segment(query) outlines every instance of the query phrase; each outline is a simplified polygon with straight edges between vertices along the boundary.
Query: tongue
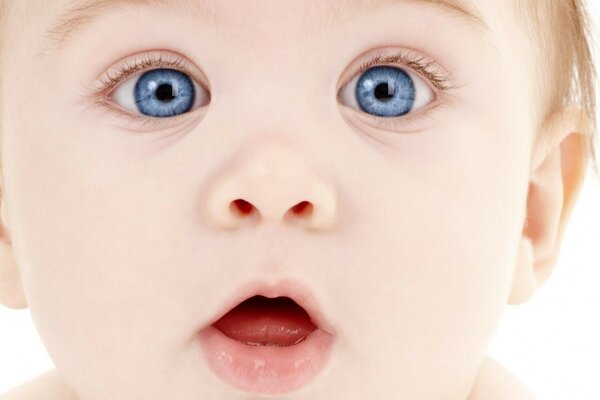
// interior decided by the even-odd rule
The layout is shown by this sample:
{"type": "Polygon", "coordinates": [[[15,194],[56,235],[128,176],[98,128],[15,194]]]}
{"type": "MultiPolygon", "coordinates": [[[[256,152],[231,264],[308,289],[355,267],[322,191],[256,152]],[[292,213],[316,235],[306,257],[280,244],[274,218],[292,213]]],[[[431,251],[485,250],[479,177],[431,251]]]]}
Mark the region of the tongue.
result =
{"type": "Polygon", "coordinates": [[[299,343],[305,338],[318,327],[312,323],[306,311],[289,298],[283,297],[272,299],[261,296],[255,296],[240,304],[214,323],[214,326],[227,336],[238,341],[255,346],[289,346],[299,343]]]}

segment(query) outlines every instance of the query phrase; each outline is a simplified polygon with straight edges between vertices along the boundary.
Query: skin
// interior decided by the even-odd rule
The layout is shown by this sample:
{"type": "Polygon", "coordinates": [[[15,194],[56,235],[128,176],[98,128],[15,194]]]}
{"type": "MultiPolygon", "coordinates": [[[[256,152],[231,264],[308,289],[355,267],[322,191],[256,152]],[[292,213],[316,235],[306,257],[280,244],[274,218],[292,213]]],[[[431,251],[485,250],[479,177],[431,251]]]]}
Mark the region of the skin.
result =
{"type": "Polygon", "coordinates": [[[57,369],[9,398],[29,398],[42,391],[57,399],[251,399],[215,380],[194,349],[193,337],[238,286],[259,276],[298,279],[310,287],[336,328],[336,342],[328,370],[304,390],[280,399],[461,399],[532,398],[531,393],[485,354],[505,304],[525,303],[553,270],[566,224],[584,178],[587,158],[576,122],[580,110],[562,109],[542,124],[542,136],[553,140],[535,141],[538,118],[532,43],[519,26],[508,1],[482,0],[472,2],[490,26],[489,43],[476,37],[469,26],[430,7],[403,4],[317,30],[306,29],[325,9],[294,1],[265,1],[265,9],[252,2],[208,1],[222,24],[215,33],[189,16],[148,8],[116,12],[85,31],[54,56],[34,57],[44,31],[68,2],[56,0],[35,11],[16,2],[15,14],[31,22],[20,25],[19,44],[8,48],[4,118],[0,295],[3,304],[15,308],[29,307],[35,324],[57,369]],[[212,93],[210,102],[160,129],[131,125],[127,120],[92,103],[89,90],[100,73],[139,52],[158,49],[167,55],[176,52],[188,58],[212,93]],[[381,47],[417,50],[452,72],[455,90],[437,94],[434,102],[397,128],[380,128],[362,112],[340,103],[335,97],[356,58],[381,47]],[[229,204],[240,197],[255,207],[252,216],[235,213],[229,204]],[[294,213],[290,210],[301,201],[311,202],[313,212],[294,213]],[[422,36],[423,20],[432,28],[422,36]]]}

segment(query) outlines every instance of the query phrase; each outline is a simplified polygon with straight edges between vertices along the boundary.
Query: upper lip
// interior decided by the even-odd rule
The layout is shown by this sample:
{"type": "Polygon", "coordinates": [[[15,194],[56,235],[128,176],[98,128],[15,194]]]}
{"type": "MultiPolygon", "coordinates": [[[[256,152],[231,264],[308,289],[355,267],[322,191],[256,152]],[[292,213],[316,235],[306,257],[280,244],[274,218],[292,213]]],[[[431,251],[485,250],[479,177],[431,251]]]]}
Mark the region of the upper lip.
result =
{"type": "Polygon", "coordinates": [[[233,308],[245,300],[256,295],[261,295],[265,297],[272,298],[283,296],[290,298],[306,310],[310,317],[312,322],[321,330],[331,335],[335,334],[335,329],[332,323],[327,319],[320,306],[314,294],[304,285],[298,281],[290,279],[285,279],[274,283],[263,280],[256,280],[248,282],[237,288],[233,295],[226,300],[211,319],[210,325],[212,325],[233,308]]]}

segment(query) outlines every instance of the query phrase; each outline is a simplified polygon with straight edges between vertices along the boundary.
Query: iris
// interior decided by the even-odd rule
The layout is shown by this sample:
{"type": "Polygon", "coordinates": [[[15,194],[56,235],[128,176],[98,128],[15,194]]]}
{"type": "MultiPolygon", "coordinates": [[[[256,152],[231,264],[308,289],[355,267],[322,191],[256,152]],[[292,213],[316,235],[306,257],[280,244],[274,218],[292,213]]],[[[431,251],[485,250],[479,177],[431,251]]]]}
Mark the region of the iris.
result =
{"type": "Polygon", "coordinates": [[[362,111],[375,115],[385,117],[394,117],[403,115],[409,112],[415,104],[415,88],[414,83],[410,76],[401,69],[388,66],[378,66],[369,69],[359,78],[356,86],[355,93],[356,100],[362,111]]]}
{"type": "Polygon", "coordinates": [[[156,69],[147,72],[141,75],[134,88],[135,102],[140,112],[146,115],[157,117],[169,117],[184,113],[190,110],[193,106],[196,94],[193,83],[189,77],[183,73],[173,69],[156,69]]]}

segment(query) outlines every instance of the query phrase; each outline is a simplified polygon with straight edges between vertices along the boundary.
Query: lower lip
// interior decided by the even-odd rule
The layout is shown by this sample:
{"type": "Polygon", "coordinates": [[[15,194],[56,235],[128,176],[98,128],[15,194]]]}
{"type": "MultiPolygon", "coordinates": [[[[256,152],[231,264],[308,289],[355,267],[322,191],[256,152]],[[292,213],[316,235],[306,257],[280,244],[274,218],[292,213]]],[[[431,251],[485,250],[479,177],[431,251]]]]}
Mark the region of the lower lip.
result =
{"type": "Polygon", "coordinates": [[[320,329],[315,330],[302,341],[296,345],[283,347],[265,346],[253,346],[242,343],[228,337],[215,327],[211,326],[198,333],[198,341],[205,359],[213,373],[226,383],[233,387],[246,392],[269,394],[274,393],[285,393],[297,390],[309,384],[325,367],[330,355],[333,342],[333,336],[320,329]]]}

